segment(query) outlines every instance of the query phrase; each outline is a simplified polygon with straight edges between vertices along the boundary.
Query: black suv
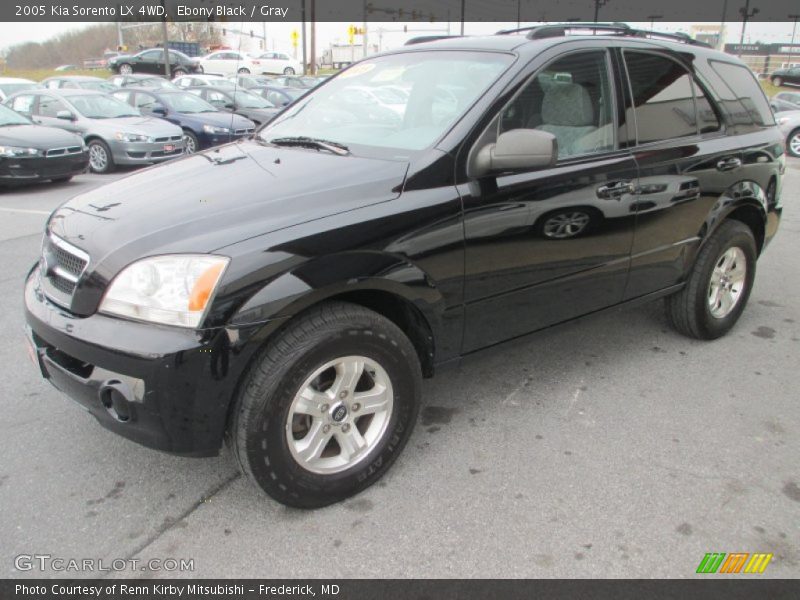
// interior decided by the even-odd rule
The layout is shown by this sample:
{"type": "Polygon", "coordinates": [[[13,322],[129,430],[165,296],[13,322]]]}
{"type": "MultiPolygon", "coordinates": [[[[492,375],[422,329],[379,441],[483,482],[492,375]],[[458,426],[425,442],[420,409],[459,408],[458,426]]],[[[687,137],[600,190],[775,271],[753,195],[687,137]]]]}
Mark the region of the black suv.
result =
{"type": "Polygon", "coordinates": [[[52,214],[44,235],[42,257],[25,282],[26,313],[34,355],[44,377],[80,403],[105,427],[147,446],[184,455],[215,455],[226,438],[244,473],[278,501],[296,507],[320,507],[364,490],[388,469],[406,443],[417,418],[422,381],[441,364],[498,343],[594,312],[642,300],[665,298],[668,321],[688,336],[709,340],[725,334],[739,318],[753,286],[757,258],[778,229],[784,150],[768,102],[751,72],[735,58],[694,43],[619,27],[594,27],[600,35],[573,35],[572,25],[415,44],[359,62],[301,98],[252,138],[142,171],[72,199],[52,214]],[[363,100],[343,103],[337,99],[349,92],[363,100]]]}

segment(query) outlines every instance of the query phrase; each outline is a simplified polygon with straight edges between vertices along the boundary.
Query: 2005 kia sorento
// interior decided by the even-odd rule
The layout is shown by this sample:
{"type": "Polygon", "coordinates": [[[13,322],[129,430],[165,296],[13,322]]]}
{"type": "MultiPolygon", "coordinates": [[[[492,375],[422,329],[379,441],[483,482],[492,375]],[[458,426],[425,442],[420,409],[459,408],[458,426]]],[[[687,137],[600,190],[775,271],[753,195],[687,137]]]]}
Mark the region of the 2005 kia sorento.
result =
{"type": "Polygon", "coordinates": [[[305,96],[251,139],[142,171],[68,201],[49,218],[41,259],[27,277],[25,296],[30,337],[43,376],[83,405],[105,427],[147,446],[185,455],[214,455],[226,437],[244,472],[270,495],[289,506],[315,507],[338,501],[371,485],[385,472],[407,442],[418,413],[421,377],[433,375],[435,366],[490,345],[599,310],[637,300],[666,297],[668,320],[688,336],[709,340],[725,334],[740,317],[754,283],[756,260],[778,227],[784,149],[767,101],[750,71],[734,58],[688,42],[670,41],[617,26],[598,28],[603,35],[571,35],[569,28],[549,26],[515,34],[443,40],[414,45],[358,63],[305,96]],[[337,101],[349,88],[390,86],[404,103],[400,110],[382,111],[337,101]]]}

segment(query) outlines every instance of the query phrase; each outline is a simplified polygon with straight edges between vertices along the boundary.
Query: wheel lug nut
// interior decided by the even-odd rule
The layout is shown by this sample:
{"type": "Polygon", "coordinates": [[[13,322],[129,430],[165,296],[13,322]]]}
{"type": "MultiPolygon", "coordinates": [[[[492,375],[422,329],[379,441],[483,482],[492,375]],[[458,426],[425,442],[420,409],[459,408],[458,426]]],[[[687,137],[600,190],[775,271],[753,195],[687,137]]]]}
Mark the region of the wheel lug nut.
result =
{"type": "Polygon", "coordinates": [[[323,426],[323,433],[327,433],[326,434],[330,431],[331,427],[331,426],[327,424],[323,426]]]}
{"type": "Polygon", "coordinates": [[[342,399],[346,398],[348,394],[347,390],[344,390],[340,392],[339,397],[342,399]]]}
{"type": "Polygon", "coordinates": [[[343,433],[347,433],[348,432],[350,428],[349,424],[346,424],[346,423],[342,425],[342,431],[343,433]]]}
{"type": "Polygon", "coordinates": [[[355,403],[351,406],[351,410],[354,412],[356,412],[360,409],[360,405],[359,403],[355,403]]]}
{"type": "Polygon", "coordinates": [[[329,409],[329,405],[327,404],[323,404],[320,409],[322,411],[320,412],[325,412],[329,409]]]}

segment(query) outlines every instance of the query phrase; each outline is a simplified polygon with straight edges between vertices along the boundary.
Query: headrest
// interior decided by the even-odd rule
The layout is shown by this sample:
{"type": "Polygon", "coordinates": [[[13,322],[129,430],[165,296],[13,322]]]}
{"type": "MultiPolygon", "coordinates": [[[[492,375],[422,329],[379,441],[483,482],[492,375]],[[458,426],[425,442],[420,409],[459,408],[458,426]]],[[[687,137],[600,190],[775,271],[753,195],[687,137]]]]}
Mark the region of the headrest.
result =
{"type": "Polygon", "coordinates": [[[589,93],[583,86],[573,83],[555,83],[546,89],[542,105],[542,118],[544,123],[550,125],[579,127],[594,125],[594,111],[589,93]]]}

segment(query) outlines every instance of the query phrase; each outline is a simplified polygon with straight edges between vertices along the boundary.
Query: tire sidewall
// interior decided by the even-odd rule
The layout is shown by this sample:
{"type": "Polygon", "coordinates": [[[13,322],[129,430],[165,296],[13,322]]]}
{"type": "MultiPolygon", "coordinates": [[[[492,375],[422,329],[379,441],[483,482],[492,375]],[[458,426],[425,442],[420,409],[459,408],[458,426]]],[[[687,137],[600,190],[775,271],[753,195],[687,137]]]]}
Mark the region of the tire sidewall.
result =
{"type": "Polygon", "coordinates": [[[800,157],[800,155],[792,150],[790,145],[791,141],[794,137],[800,136],[800,129],[795,129],[797,130],[792,131],[787,138],[786,145],[786,150],[789,155],[795,157],[800,157]]]}
{"type": "Polygon", "coordinates": [[[417,417],[419,391],[412,361],[416,356],[406,356],[387,333],[369,327],[353,327],[332,334],[314,335],[308,346],[313,349],[304,354],[287,357],[280,368],[280,375],[272,380],[280,382],[272,389],[248,389],[248,393],[252,393],[263,399],[256,418],[251,419],[246,433],[245,450],[252,475],[260,486],[283,496],[281,500],[290,505],[301,507],[319,507],[339,501],[364,489],[379,479],[397,457],[407,441],[417,417]],[[345,471],[326,475],[311,473],[298,464],[290,452],[285,427],[292,402],[301,385],[312,372],[330,360],[349,355],[361,355],[376,361],[386,370],[392,384],[393,394],[392,415],[382,438],[368,456],[345,471]],[[303,499],[287,490],[296,487],[303,488],[303,499]],[[283,481],[291,484],[282,488],[283,481]]]}
{"type": "Polygon", "coordinates": [[[104,151],[106,155],[106,167],[102,170],[98,170],[90,163],[90,171],[97,174],[103,174],[110,173],[114,168],[113,156],[109,147],[104,141],[96,139],[89,142],[90,153],[93,145],[101,147],[104,151]]]}
{"type": "Polygon", "coordinates": [[[755,280],[757,255],[754,239],[746,225],[738,225],[719,231],[709,242],[707,259],[702,265],[697,274],[700,279],[696,292],[695,305],[697,321],[708,339],[714,339],[720,337],[729,331],[737,321],[745,308],[755,280]],[[736,305],[730,314],[720,319],[712,316],[708,304],[707,296],[712,273],[723,253],[733,246],[737,246],[744,252],[747,262],[745,281],[745,288],[736,305]]]}

